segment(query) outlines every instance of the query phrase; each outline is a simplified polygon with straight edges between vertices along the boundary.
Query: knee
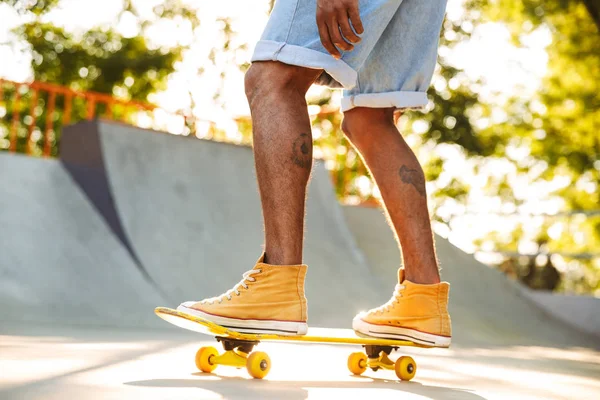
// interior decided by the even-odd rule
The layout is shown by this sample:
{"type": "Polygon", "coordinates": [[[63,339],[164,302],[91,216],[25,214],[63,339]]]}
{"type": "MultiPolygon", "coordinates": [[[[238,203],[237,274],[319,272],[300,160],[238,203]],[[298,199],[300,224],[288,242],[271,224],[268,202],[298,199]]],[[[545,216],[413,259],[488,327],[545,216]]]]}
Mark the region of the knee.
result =
{"type": "Polygon", "coordinates": [[[341,127],[342,130],[349,141],[356,145],[366,144],[377,136],[372,133],[382,127],[395,127],[394,118],[394,108],[375,108],[357,107],[345,112],[341,127]]]}
{"type": "Polygon", "coordinates": [[[251,107],[258,99],[266,99],[274,97],[296,95],[305,96],[306,92],[316,77],[311,71],[305,68],[289,65],[278,62],[265,61],[252,64],[245,76],[245,92],[251,107]]]}
{"type": "Polygon", "coordinates": [[[253,98],[255,98],[258,92],[263,85],[261,82],[269,82],[266,80],[266,76],[268,73],[268,69],[263,67],[260,63],[255,63],[250,66],[244,77],[244,82],[245,92],[246,96],[251,103],[253,98]]]}

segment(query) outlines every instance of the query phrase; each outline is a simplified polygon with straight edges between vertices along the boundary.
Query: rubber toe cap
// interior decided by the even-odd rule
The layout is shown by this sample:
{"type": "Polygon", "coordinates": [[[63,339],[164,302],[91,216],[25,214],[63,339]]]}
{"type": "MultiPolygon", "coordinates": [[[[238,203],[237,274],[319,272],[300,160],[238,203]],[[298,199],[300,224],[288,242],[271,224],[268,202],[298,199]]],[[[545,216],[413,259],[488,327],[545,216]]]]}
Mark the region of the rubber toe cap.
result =
{"type": "Polygon", "coordinates": [[[354,317],[352,321],[352,328],[356,330],[358,327],[358,326],[362,320],[362,317],[366,314],[365,312],[361,312],[354,317]]]}
{"type": "Polygon", "coordinates": [[[186,301],[188,302],[181,303],[177,308],[177,310],[184,311],[187,309],[192,308],[193,305],[197,303],[196,301],[186,301]]]}

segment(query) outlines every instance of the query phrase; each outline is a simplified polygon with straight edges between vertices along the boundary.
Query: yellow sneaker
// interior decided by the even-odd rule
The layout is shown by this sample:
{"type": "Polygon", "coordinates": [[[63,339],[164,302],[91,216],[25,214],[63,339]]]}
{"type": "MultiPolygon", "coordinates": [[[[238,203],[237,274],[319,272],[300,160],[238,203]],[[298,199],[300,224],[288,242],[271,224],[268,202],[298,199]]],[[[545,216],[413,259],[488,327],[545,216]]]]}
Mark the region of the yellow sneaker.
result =
{"type": "Polygon", "coordinates": [[[250,333],[267,333],[292,336],[307,334],[307,303],[304,291],[304,285],[307,265],[288,265],[284,266],[264,264],[264,253],[258,260],[254,268],[244,273],[241,281],[231,289],[219,296],[198,301],[190,301],[182,303],[176,310],[194,315],[239,332],[250,333]]]}
{"type": "Polygon", "coordinates": [[[439,347],[449,347],[451,340],[451,321],[447,310],[449,290],[450,285],[446,282],[428,285],[416,284],[405,279],[404,269],[400,268],[398,274],[398,283],[392,297],[388,302],[381,306],[359,314],[353,320],[353,329],[361,336],[365,336],[406,340],[425,345],[439,347]]]}

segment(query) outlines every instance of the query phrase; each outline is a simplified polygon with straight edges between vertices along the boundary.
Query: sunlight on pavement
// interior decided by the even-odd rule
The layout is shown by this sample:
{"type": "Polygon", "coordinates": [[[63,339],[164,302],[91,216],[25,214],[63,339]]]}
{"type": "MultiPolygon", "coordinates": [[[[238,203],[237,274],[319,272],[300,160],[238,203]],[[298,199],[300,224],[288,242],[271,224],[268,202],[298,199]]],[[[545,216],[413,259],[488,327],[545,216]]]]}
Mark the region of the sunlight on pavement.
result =
{"type": "Polygon", "coordinates": [[[600,383],[583,370],[584,365],[598,370],[594,354],[584,355],[560,349],[526,348],[476,349],[402,349],[394,354],[394,358],[409,353],[418,361],[418,374],[412,382],[399,382],[393,371],[368,371],[362,376],[353,376],[347,371],[346,362],[348,354],[359,349],[355,346],[309,345],[301,344],[262,343],[257,349],[268,353],[272,361],[271,373],[263,380],[251,379],[245,368],[238,369],[219,366],[212,375],[199,372],[194,365],[195,352],[202,346],[213,346],[220,350],[220,345],[214,341],[196,342],[159,341],[100,343],[71,342],[58,338],[34,341],[12,336],[8,341],[11,345],[10,352],[3,351],[0,360],[0,369],[5,371],[2,382],[5,387],[52,379],[71,386],[73,395],[91,390],[100,393],[117,393],[151,399],[167,396],[179,399],[218,399],[247,394],[248,398],[320,399],[325,398],[401,398],[411,400],[442,399],[488,400],[510,398],[519,392],[522,399],[555,399],[573,396],[579,399],[592,399],[600,390],[600,383]],[[577,359],[587,359],[590,364],[580,364],[577,359]]]}
{"type": "Polygon", "coordinates": [[[65,337],[52,337],[6,336],[0,335],[0,389],[6,389],[66,375],[107,363],[113,362],[116,358],[145,351],[155,346],[153,342],[73,342],[73,338],[65,337]]]}
{"type": "MultiPolygon", "coordinates": [[[[38,380],[42,380],[65,374],[86,367],[88,362],[85,360],[74,360],[70,358],[61,359],[53,357],[49,359],[32,357],[19,359],[9,359],[10,355],[3,354],[0,360],[0,372],[1,370],[0,389],[4,389],[23,384],[32,383],[38,380]]],[[[41,357],[47,357],[46,353],[41,357]]]]}

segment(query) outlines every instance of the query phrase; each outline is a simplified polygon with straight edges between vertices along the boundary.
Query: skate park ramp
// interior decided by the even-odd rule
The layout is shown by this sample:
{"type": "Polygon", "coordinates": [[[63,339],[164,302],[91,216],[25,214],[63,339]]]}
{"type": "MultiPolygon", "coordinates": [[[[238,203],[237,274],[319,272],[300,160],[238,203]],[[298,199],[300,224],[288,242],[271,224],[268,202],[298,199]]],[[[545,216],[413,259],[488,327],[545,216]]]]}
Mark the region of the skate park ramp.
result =
{"type": "Polygon", "coordinates": [[[126,250],[111,232],[102,218],[60,163],[55,160],[38,159],[5,153],[0,153],[0,309],[0,319],[5,327],[8,323],[21,322],[94,325],[136,325],[155,322],[147,310],[163,299],[143,276],[126,250]]]}
{"type": "MultiPolygon", "coordinates": [[[[242,273],[252,268],[262,249],[262,220],[251,149],[229,144],[175,137],[121,125],[87,123],[65,130],[62,160],[106,177],[122,227],[135,253],[151,278],[167,297],[172,307],[185,300],[195,300],[220,294],[240,280],[242,273]]],[[[387,300],[387,293],[370,272],[344,222],[342,210],[338,205],[327,172],[320,162],[314,168],[307,208],[306,260],[310,277],[306,290],[309,301],[309,318],[313,324],[340,327],[347,326],[348,321],[374,299],[382,303],[387,300]]]]}
{"type": "MultiPolygon", "coordinates": [[[[454,332],[452,349],[406,349],[399,353],[412,355],[419,363],[418,375],[412,383],[397,383],[393,371],[368,372],[364,378],[348,376],[344,360],[357,347],[320,345],[261,344],[260,349],[269,353],[274,365],[267,381],[248,380],[245,370],[217,369],[218,376],[197,373],[192,358],[199,345],[216,345],[212,339],[170,326],[153,315],[154,306],[176,306],[179,302],[219,294],[239,281],[260,254],[262,241],[261,218],[251,148],[172,136],[116,124],[95,121],[76,125],[63,132],[61,160],[43,160],[0,152],[0,399],[57,399],[190,398],[352,398],[365,397],[419,399],[600,399],[600,355],[597,337],[561,322],[524,295],[521,287],[438,237],[436,242],[444,279],[451,282],[451,310],[454,332]]],[[[339,206],[326,170],[317,162],[310,186],[305,244],[310,325],[346,328],[355,312],[381,304],[391,296],[400,256],[382,212],[376,209],[339,206]]]]}

